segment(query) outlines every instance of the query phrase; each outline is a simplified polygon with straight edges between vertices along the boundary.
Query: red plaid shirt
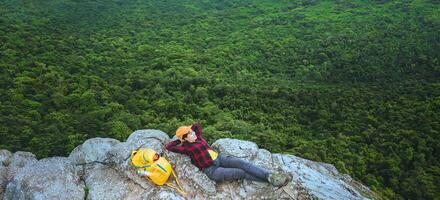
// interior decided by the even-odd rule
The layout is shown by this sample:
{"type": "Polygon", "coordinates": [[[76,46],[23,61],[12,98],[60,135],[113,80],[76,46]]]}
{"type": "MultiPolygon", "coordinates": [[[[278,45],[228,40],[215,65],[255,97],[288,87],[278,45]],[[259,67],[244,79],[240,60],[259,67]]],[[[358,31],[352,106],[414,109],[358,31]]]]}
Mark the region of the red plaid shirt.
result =
{"type": "Polygon", "coordinates": [[[191,128],[195,133],[197,137],[196,141],[193,143],[189,143],[188,141],[184,141],[182,145],[178,145],[182,142],[179,140],[171,141],[166,145],[166,149],[173,152],[184,154],[188,155],[191,159],[191,163],[198,167],[201,170],[210,166],[214,163],[207,149],[212,149],[205,140],[202,136],[202,129],[199,123],[194,123],[191,128]]]}

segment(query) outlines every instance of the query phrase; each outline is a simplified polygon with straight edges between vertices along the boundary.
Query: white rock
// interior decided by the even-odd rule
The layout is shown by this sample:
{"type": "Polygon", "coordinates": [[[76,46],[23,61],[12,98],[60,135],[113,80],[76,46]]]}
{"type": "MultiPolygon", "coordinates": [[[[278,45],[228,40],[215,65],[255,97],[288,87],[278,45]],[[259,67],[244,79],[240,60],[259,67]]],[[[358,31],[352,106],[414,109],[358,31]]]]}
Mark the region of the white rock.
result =
{"type": "Polygon", "coordinates": [[[8,166],[10,162],[10,157],[11,159],[12,153],[10,151],[6,150],[0,150],[0,167],[1,165],[6,166],[8,166]]]}
{"type": "Polygon", "coordinates": [[[6,187],[8,181],[7,177],[8,173],[8,169],[7,167],[10,163],[10,159],[12,155],[12,153],[7,150],[0,150],[0,199],[4,198],[3,197],[3,194],[6,187]]]}
{"type": "Polygon", "coordinates": [[[138,130],[132,133],[128,138],[126,142],[133,143],[137,142],[140,140],[144,140],[148,139],[153,138],[157,139],[163,142],[165,142],[169,140],[170,139],[168,135],[164,132],[159,130],[153,129],[141,129],[143,130],[138,130]]]}
{"type": "Polygon", "coordinates": [[[321,163],[308,160],[291,155],[273,154],[275,161],[281,165],[283,170],[288,172],[293,175],[293,183],[299,183],[314,196],[320,199],[367,199],[366,197],[361,195],[354,187],[350,185],[345,183],[342,179],[343,176],[337,172],[337,170],[333,167],[329,167],[328,164],[324,165],[321,163]]]}
{"type": "Polygon", "coordinates": [[[51,158],[46,158],[25,166],[18,171],[12,180],[8,183],[4,197],[5,200],[27,200],[66,199],[79,200],[84,198],[84,185],[80,178],[76,173],[72,161],[64,157],[53,157],[51,158]]]}
{"type": "Polygon", "coordinates": [[[119,172],[107,166],[103,166],[101,165],[88,172],[85,180],[89,193],[87,197],[88,200],[114,199],[142,199],[149,195],[156,189],[152,187],[145,189],[136,184],[132,181],[119,172]]]}
{"type": "Polygon", "coordinates": [[[264,168],[268,170],[269,171],[275,171],[275,167],[276,168],[273,164],[272,157],[272,155],[268,150],[264,149],[259,149],[255,158],[252,162],[256,165],[264,168]]]}
{"type": "Polygon", "coordinates": [[[76,164],[87,163],[91,162],[96,161],[104,162],[106,159],[106,155],[109,150],[115,145],[121,142],[117,141],[119,140],[108,138],[94,138],[86,140],[82,145],[77,146],[71,153],[68,157],[76,164]]]}
{"type": "Polygon", "coordinates": [[[8,172],[7,179],[10,180],[16,175],[19,170],[29,164],[33,164],[38,161],[37,160],[35,155],[29,152],[25,152],[20,151],[16,152],[15,152],[10,159],[10,163],[8,166],[8,172]]]}
{"type": "Polygon", "coordinates": [[[137,146],[140,148],[150,148],[154,149],[157,153],[162,154],[164,149],[164,146],[169,139],[170,139],[169,136],[165,133],[159,130],[151,129],[146,129],[142,130],[138,130],[131,134],[127,140],[126,143],[130,143],[135,145],[133,146],[137,146]]]}
{"type": "MultiPolygon", "coordinates": [[[[0,151],[0,184],[7,184],[3,199],[83,199],[85,194],[84,187],[88,188],[87,200],[98,199],[194,199],[198,200],[207,199],[221,200],[230,199],[354,199],[377,198],[367,187],[344,174],[340,174],[333,165],[311,161],[291,155],[279,154],[271,154],[268,150],[261,149],[253,142],[227,138],[218,140],[211,146],[221,154],[238,157],[270,171],[282,170],[293,175],[293,179],[291,183],[281,189],[274,188],[268,183],[256,182],[245,180],[217,183],[211,180],[192,163],[187,155],[178,154],[164,150],[165,144],[170,141],[167,134],[159,130],[148,129],[137,131],[130,135],[126,142],[105,138],[95,138],[88,140],[73,151],[68,158],[49,158],[38,161],[33,154],[25,152],[18,152],[11,155],[6,151],[0,151]],[[162,186],[157,186],[135,173],[135,168],[131,166],[130,157],[132,151],[141,148],[152,148],[175,165],[174,169],[183,188],[187,195],[183,196],[177,190],[162,186]],[[104,161],[104,163],[94,163],[90,165],[83,165],[82,170],[78,170],[74,163],[83,163],[92,161],[104,161]]],[[[169,181],[175,183],[172,177],[169,181]]]]}
{"type": "Polygon", "coordinates": [[[258,147],[255,143],[248,141],[233,139],[227,138],[223,138],[225,139],[220,139],[214,142],[212,145],[213,148],[222,153],[228,155],[232,155],[249,161],[254,159],[258,151],[258,147]]]}
{"type": "Polygon", "coordinates": [[[2,165],[0,165],[0,199],[3,199],[3,195],[7,184],[8,183],[7,178],[7,167],[6,167],[2,165]]]}
{"type": "Polygon", "coordinates": [[[185,198],[168,189],[162,188],[158,191],[158,192],[154,194],[154,196],[150,197],[159,200],[184,200],[185,198]]]}

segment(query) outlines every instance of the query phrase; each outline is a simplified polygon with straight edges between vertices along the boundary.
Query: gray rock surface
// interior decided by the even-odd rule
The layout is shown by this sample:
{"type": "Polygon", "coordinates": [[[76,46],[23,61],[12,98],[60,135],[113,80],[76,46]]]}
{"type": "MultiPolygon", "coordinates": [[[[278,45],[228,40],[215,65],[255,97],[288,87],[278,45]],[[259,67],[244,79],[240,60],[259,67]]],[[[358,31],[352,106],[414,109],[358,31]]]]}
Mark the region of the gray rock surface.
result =
{"type": "Polygon", "coordinates": [[[4,199],[26,200],[68,199],[76,200],[84,199],[84,185],[79,176],[75,171],[72,161],[64,157],[51,157],[36,161],[32,164],[28,164],[16,172],[15,176],[9,181],[4,195],[4,199]]]}
{"type": "MultiPolygon", "coordinates": [[[[298,157],[292,155],[274,154],[274,161],[280,165],[283,170],[292,174],[294,183],[298,183],[308,191],[312,195],[320,199],[364,199],[373,198],[374,194],[365,187],[359,187],[353,180],[345,178],[347,175],[339,173],[334,166],[326,163],[322,163],[309,160],[298,157]]],[[[292,191],[296,189],[292,187],[292,191]]]]}
{"type": "Polygon", "coordinates": [[[8,183],[7,178],[7,168],[5,166],[1,166],[0,164],[0,199],[3,199],[3,195],[7,184],[8,183]]]}
{"type": "Polygon", "coordinates": [[[114,199],[141,199],[148,196],[153,192],[152,188],[149,190],[145,190],[140,186],[112,168],[104,165],[99,166],[90,170],[87,174],[85,181],[87,187],[89,192],[87,198],[89,200],[114,199]]]}
{"type": "Polygon", "coordinates": [[[98,161],[103,162],[107,159],[106,155],[109,150],[115,145],[121,142],[117,141],[119,140],[108,138],[91,138],[93,139],[86,140],[83,144],[78,146],[73,150],[69,156],[69,160],[70,158],[75,164],[88,163],[94,161],[98,161]]]}
{"type": "Polygon", "coordinates": [[[135,144],[141,146],[143,147],[141,148],[151,148],[156,150],[159,154],[163,153],[163,145],[169,140],[169,136],[166,133],[159,130],[149,129],[146,129],[142,130],[138,130],[131,134],[128,138],[126,142],[128,143],[135,144]]]}
{"type": "MultiPolygon", "coordinates": [[[[68,158],[55,157],[43,159],[38,162],[33,154],[25,152],[17,152],[13,154],[4,150],[0,151],[0,183],[6,187],[3,199],[87,199],[91,200],[98,199],[208,199],[340,199],[376,199],[376,195],[365,186],[344,174],[340,174],[333,165],[311,161],[290,155],[280,154],[273,154],[264,149],[259,149],[255,143],[247,141],[226,138],[217,140],[212,146],[218,152],[244,159],[270,171],[283,171],[292,174],[294,178],[285,188],[274,188],[268,183],[255,182],[244,180],[238,181],[217,183],[211,180],[195,166],[191,164],[190,160],[187,156],[166,151],[163,146],[170,141],[169,135],[159,130],[147,129],[134,131],[124,143],[108,138],[94,138],[88,140],[74,149],[68,158]],[[135,172],[135,168],[130,165],[130,156],[131,152],[140,148],[152,148],[170,161],[186,194],[182,194],[175,190],[165,186],[156,186],[144,178],[139,176],[135,172]]],[[[175,183],[174,178],[170,178],[170,182],[175,183]]]]}
{"type": "Polygon", "coordinates": [[[115,165],[119,168],[126,168],[127,161],[129,158],[132,151],[142,148],[150,148],[154,149],[157,153],[162,154],[164,153],[164,146],[169,139],[169,136],[165,133],[159,130],[149,129],[141,130],[136,131],[130,135],[126,142],[122,142],[117,144],[110,149],[107,154],[108,161],[115,165]]]}
{"type": "Polygon", "coordinates": [[[10,162],[8,166],[7,179],[8,182],[13,178],[15,177],[19,170],[20,170],[25,167],[25,166],[31,164],[33,164],[38,161],[37,160],[34,154],[27,152],[18,151],[13,154],[12,155],[9,162],[10,162]]]}
{"type": "Polygon", "coordinates": [[[8,171],[7,166],[8,166],[10,162],[10,158],[12,157],[12,153],[6,150],[0,150],[0,199],[2,199],[5,188],[6,188],[8,171]]]}
{"type": "Polygon", "coordinates": [[[0,150],[0,166],[8,166],[10,162],[10,158],[12,157],[12,153],[10,151],[6,150],[0,150]]]}
{"type": "Polygon", "coordinates": [[[220,139],[216,141],[212,144],[212,147],[216,150],[223,153],[223,154],[230,155],[250,161],[254,159],[258,152],[258,147],[255,143],[248,141],[243,141],[235,139],[225,138],[224,139],[220,139]]]}

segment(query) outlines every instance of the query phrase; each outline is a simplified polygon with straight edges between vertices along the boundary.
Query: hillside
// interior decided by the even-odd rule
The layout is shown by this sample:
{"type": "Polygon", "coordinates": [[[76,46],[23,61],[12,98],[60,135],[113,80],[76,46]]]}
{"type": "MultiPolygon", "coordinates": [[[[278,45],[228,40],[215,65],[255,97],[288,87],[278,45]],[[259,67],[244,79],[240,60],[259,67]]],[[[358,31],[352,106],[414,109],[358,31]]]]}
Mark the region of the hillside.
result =
{"type": "Polygon", "coordinates": [[[440,133],[440,3],[432,0],[389,1],[385,0],[323,1],[310,0],[288,1],[251,0],[231,1],[207,0],[203,1],[173,0],[156,1],[144,0],[131,1],[113,0],[85,1],[81,0],[35,1],[1,0],[0,6],[0,149],[33,152],[38,159],[54,156],[67,156],[74,148],[90,138],[107,137],[123,140],[135,130],[147,128],[159,129],[171,134],[180,125],[200,121],[205,129],[205,135],[210,143],[225,137],[252,141],[271,152],[294,155],[319,162],[332,163],[339,171],[361,181],[387,199],[434,199],[440,197],[440,133]]]}

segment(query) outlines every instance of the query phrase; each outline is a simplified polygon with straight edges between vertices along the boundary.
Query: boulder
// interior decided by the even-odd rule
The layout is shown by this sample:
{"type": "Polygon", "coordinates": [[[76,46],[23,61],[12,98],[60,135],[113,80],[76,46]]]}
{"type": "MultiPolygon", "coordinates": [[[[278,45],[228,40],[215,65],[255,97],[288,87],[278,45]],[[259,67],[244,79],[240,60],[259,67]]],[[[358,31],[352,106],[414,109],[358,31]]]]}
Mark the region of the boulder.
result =
{"type": "Polygon", "coordinates": [[[119,143],[112,147],[107,153],[108,161],[120,168],[125,168],[126,161],[129,159],[132,151],[142,148],[151,148],[155,150],[158,154],[163,154],[164,148],[165,143],[169,140],[169,136],[165,133],[159,130],[149,129],[141,130],[136,131],[130,135],[126,142],[119,143]]]}
{"type": "Polygon", "coordinates": [[[323,199],[363,199],[374,198],[375,195],[369,190],[362,191],[355,185],[350,182],[345,180],[347,175],[339,173],[333,165],[312,161],[291,155],[273,154],[274,158],[274,162],[278,163],[284,171],[291,173],[293,176],[292,182],[298,184],[291,184],[291,191],[306,191],[307,195],[314,198],[323,199]]]}
{"type": "Polygon", "coordinates": [[[0,165],[0,199],[3,199],[3,195],[7,184],[8,183],[7,178],[7,167],[6,167],[2,165],[0,165]]]}
{"type": "Polygon", "coordinates": [[[15,177],[18,171],[23,168],[27,165],[32,164],[33,164],[38,161],[37,160],[35,155],[29,152],[25,152],[19,151],[11,155],[10,162],[8,166],[7,181],[8,181],[15,177]]]}
{"type": "Polygon", "coordinates": [[[249,141],[240,140],[227,138],[223,138],[225,139],[220,139],[216,141],[211,145],[214,149],[227,155],[232,155],[236,157],[244,159],[249,161],[254,159],[254,158],[257,154],[258,150],[258,146],[254,143],[249,141]]]}
{"type": "Polygon", "coordinates": [[[0,150],[0,166],[8,166],[10,162],[10,158],[12,157],[12,153],[10,151],[6,150],[0,150]]]}
{"type": "Polygon", "coordinates": [[[85,179],[86,188],[88,189],[87,199],[90,200],[113,199],[144,199],[144,197],[150,196],[154,191],[155,187],[151,186],[147,188],[144,188],[136,184],[136,183],[129,179],[119,172],[107,166],[98,164],[99,166],[94,168],[87,172],[85,179]]]}
{"type": "Polygon", "coordinates": [[[3,197],[3,194],[6,187],[7,182],[7,176],[8,170],[7,166],[9,165],[11,156],[12,156],[12,153],[7,150],[0,150],[0,199],[4,198],[3,197]]]}
{"type": "Polygon", "coordinates": [[[168,135],[164,132],[159,130],[151,129],[145,129],[143,130],[138,130],[131,134],[128,138],[126,142],[128,143],[135,144],[140,147],[141,146],[144,148],[150,148],[154,149],[160,154],[162,154],[164,149],[164,144],[170,139],[168,135]]]}
{"type": "Polygon", "coordinates": [[[109,150],[115,145],[121,142],[117,141],[119,140],[108,138],[93,138],[87,140],[81,145],[77,146],[70,154],[68,158],[72,160],[75,164],[89,163],[90,162],[96,161],[103,162],[107,160],[106,155],[109,150]]]}
{"type": "Polygon", "coordinates": [[[74,164],[70,159],[63,157],[52,157],[50,158],[46,158],[39,161],[35,161],[31,164],[26,165],[22,168],[18,170],[8,184],[4,196],[4,200],[35,200],[58,199],[70,199],[74,200],[76,199],[80,200],[84,199],[85,192],[84,191],[84,184],[75,170],[74,164]]]}
{"type": "MultiPolygon", "coordinates": [[[[264,149],[259,149],[255,143],[248,141],[226,138],[217,140],[212,146],[218,153],[238,157],[272,172],[277,171],[283,171],[291,174],[294,178],[286,187],[276,188],[265,182],[256,182],[244,180],[227,182],[215,182],[211,180],[195,166],[191,163],[188,156],[171,152],[165,150],[164,145],[171,140],[167,134],[159,130],[147,129],[133,132],[124,143],[108,138],[94,138],[88,140],[73,150],[68,158],[57,157],[43,159],[38,162],[33,154],[25,152],[8,153],[7,151],[0,151],[0,183],[7,186],[4,195],[4,200],[15,199],[131,199],[194,199],[198,200],[207,199],[215,199],[219,200],[230,199],[379,199],[376,195],[360,182],[354,180],[348,175],[339,173],[333,165],[309,160],[286,154],[274,154],[264,149]],[[136,174],[136,169],[131,166],[130,158],[131,152],[140,148],[152,148],[167,159],[171,164],[186,195],[166,186],[157,186],[143,177],[136,174]]],[[[170,183],[176,184],[174,178],[170,178],[170,183]]]]}

